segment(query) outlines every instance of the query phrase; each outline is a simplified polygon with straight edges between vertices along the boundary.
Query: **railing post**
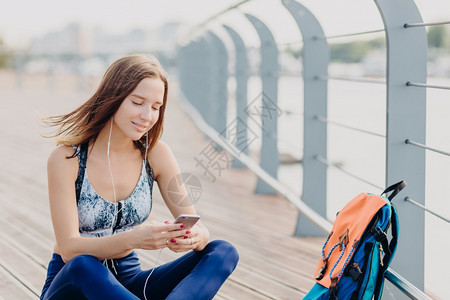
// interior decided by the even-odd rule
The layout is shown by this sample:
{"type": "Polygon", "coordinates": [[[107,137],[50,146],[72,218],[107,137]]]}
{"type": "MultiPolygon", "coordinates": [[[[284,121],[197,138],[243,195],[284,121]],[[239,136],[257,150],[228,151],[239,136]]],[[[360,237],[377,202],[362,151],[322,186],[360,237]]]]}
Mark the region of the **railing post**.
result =
{"type": "MultiPolygon", "coordinates": [[[[413,0],[375,0],[383,20],[386,33],[387,55],[387,106],[386,175],[386,186],[401,180],[406,180],[408,186],[394,203],[399,211],[400,235],[397,252],[393,260],[392,268],[422,291],[424,290],[424,233],[425,227],[423,211],[401,200],[407,196],[424,205],[425,201],[425,150],[405,144],[406,138],[425,144],[426,130],[426,90],[422,88],[408,87],[405,82],[426,82],[427,76],[427,39],[425,27],[404,28],[404,23],[423,23],[421,15],[413,0]]],[[[401,298],[395,295],[395,299],[401,298]]]]}
{"type": "Polygon", "coordinates": [[[187,66],[188,66],[185,70],[185,75],[189,83],[187,84],[186,89],[186,94],[197,109],[204,115],[204,105],[205,99],[210,93],[209,88],[209,82],[205,81],[209,78],[208,74],[204,74],[208,71],[201,69],[205,66],[201,63],[209,60],[209,53],[207,53],[206,41],[203,39],[198,40],[190,42],[188,55],[186,58],[188,61],[187,66]],[[203,93],[200,93],[198,88],[194,88],[197,86],[201,86],[204,85],[203,93]],[[194,75],[192,71],[194,69],[198,70],[194,75]]]}
{"type": "Polygon", "coordinates": [[[207,81],[212,79],[211,78],[209,71],[205,66],[210,61],[207,44],[204,39],[198,39],[200,40],[190,41],[187,45],[183,45],[178,51],[178,60],[179,70],[180,86],[187,99],[191,102],[206,120],[205,111],[206,98],[209,98],[210,94],[210,83],[207,81]],[[196,70],[196,72],[192,72],[192,70],[196,70]]]}
{"type": "MultiPolygon", "coordinates": [[[[317,76],[327,76],[328,72],[329,54],[329,49],[327,41],[323,39],[317,39],[316,37],[324,35],[321,25],[312,13],[302,5],[297,2],[290,0],[283,0],[282,2],[294,18],[301,32],[303,39],[303,70],[304,92],[304,129],[303,142],[304,152],[302,161],[303,173],[303,183],[302,200],[315,211],[326,219],[327,166],[319,162],[316,157],[327,158],[327,124],[317,121],[317,116],[327,117],[327,81],[317,80],[317,76]]],[[[299,213],[295,235],[310,236],[323,236],[324,232],[320,229],[306,217],[299,213]]]]}
{"type": "MultiPolygon", "coordinates": [[[[278,95],[278,49],[274,38],[268,27],[259,19],[249,14],[244,14],[256,30],[261,42],[261,61],[260,74],[262,83],[261,106],[253,105],[254,99],[245,110],[248,116],[260,124],[262,133],[261,141],[260,166],[269,174],[274,178],[278,178],[277,174],[279,165],[279,158],[277,142],[277,138],[278,118],[282,111],[277,107],[278,95]]],[[[262,194],[276,194],[275,190],[258,177],[255,193],[262,194]]]]}
{"type": "Polygon", "coordinates": [[[205,100],[210,104],[211,110],[206,113],[210,115],[211,126],[218,132],[224,136],[226,131],[227,119],[227,97],[228,93],[227,91],[228,69],[228,54],[224,44],[215,34],[209,31],[206,36],[210,46],[211,52],[211,63],[208,65],[211,70],[211,81],[210,81],[212,89],[211,97],[205,100]]]}
{"type": "MultiPolygon", "coordinates": [[[[247,106],[248,88],[248,66],[249,66],[246,47],[240,35],[233,29],[227,25],[223,25],[232,39],[235,47],[235,69],[236,91],[235,95],[236,101],[236,139],[234,144],[238,150],[248,156],[249,151],[248,147],[249,147],[247,131],[247,114],[244,112],[247,106]]],[[[234,158],[232,167],[237,168],[243,168],[245,165],[238,160],[234,158]]]]}
{"type": "Polygon", "coordinates": [[[187,76],[191,78],[192,84],[188,88],[192,90],[191,94],[195,95],[195,99],[190,101],[195,101],[196,107],[208,124],[212,125],[212,105],[211,101],[214,91],[213,87],[214,83],[214,78],[211,66],[213,62],[213,55],[211,50],[210,41],[203,35],[195,45],[192,51],[192,55],[188,59],[192,60],[192,65],[188,72],[187,76]]]}
{"type": "Polygon", "coordinates": [[[189,87],[192,83],[192,79],[188,76],[189,72],[188,71],[191,66],[192,59],[189,59],[191,55],[191,52],[194,46],[194,41],[187,44],[180,46],[177,50],[177,55],[178,75],[180,88],[186,96],[187,99],[195,106],[196,106],[193,101],[193,95],[191,95],[192,89],[189,89],[189,87]]]}

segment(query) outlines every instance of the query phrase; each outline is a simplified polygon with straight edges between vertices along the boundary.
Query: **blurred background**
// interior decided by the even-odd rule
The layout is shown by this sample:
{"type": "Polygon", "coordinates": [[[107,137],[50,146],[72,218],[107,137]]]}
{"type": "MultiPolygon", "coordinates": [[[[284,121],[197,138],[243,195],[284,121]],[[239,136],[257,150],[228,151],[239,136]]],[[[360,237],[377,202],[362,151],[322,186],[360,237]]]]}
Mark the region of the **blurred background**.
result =
{"type": "MultiPolygon", "coordinates": [[[[240,1],[206,1],[202,0],[182,1],[92,1],[83,0],[71,3],[53,0],[31,1],[18,0],[13,2],[4,1],[0,13],[0,70],[17,71],[16,85],[26,84],[22,75],[47,75],[51,81],[61,76],[69,78],[75,76],[85,78],[102,75],[106,67],[118,56],[131,53],[150,53],[156,55],[169,70],[175,66],[177,44],[194,36],[198,26],[210,18],[240,1]]],[[[250,56],[253,70],[257,68],[257,54],[258,40],[251,27],[241,14],[249,12],[262,19],[273,32],[280,46],[280,61],[283,72],[301,74],[299,58],[301,51],[301,41],[293,22],[279,1],[255,0],[219,16],[207,24],[208,29],[214,28],[215,24],[228,24],[246,37],[247,48],[255,54],[250,56]]],[[[382,21],[373,1],[359,1],[355,0],[339,1],[324,0],[318,1],[306,0],[302,1],[318,18],[327,36],[382,28],[382,21]]],[[[331,73],[379,76],[384,75],[384,32],[352,40],[351,38],[331,40],[331,73]]],[[[430,52],[429,59],[429,72],[431,76],[448,76],[450,71],[450,34],[447,26],[430,27],[428,32],[430,52]]],[[[446,0],[416,0],[424,20],[439,21],[449,17],[450,2],[446,0]]],[[[78,87],[82,88],[83,81],[77,81],[78,87]]]]}

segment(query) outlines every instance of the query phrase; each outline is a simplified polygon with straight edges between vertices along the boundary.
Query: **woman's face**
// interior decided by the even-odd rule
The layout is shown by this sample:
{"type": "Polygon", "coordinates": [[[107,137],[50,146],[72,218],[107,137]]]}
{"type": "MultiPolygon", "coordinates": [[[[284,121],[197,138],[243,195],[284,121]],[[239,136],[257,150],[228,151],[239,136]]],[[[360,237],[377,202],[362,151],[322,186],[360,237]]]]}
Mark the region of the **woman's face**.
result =
{"type": "Polygon", "coordinates": [[[113,117],[115,125],[127,136],[133,140],[138,140],[155,125],[159,116],[159,110],[163,104],[164,92],[164,84],[162,80],[158,78],[144,78],[137,86],[124,100],[113,117]]]}

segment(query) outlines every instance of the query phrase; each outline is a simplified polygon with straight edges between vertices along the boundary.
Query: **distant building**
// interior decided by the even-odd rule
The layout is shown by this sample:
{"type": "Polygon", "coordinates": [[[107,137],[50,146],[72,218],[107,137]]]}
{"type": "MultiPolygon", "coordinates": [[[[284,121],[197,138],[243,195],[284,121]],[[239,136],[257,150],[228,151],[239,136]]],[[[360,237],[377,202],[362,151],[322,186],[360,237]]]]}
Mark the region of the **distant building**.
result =
{"type": "Polygon", "coordinates": [[[79,24],[72,23],[67,26],[61,31],[47,33],[43,37],[32,39],[30,50],[31,54],[36,55],[50,55],[73,54],[88,54],[91,48],[90,41],[91,41],[89,31],[79,24]]]}
{"type": "Polygon", "coordinates": [[[77,55],[85,57],[96,55],[119,55],[138,52],[149,53],[165,52],[173,55],[176,48],[176,44],[178,33],[181,23],[176,22],[172,22],[163,25],[157,29],[150,29],[136,28],[124,33],[116,34],[108,32],[101,28],[97,27],[90,29],[75,23],[70,24],[60,31],[56,31],[48,33],[41,37],[33,39],[30,49],[31,55],[47,55],[51,56],[60,55],[77,55]]]}

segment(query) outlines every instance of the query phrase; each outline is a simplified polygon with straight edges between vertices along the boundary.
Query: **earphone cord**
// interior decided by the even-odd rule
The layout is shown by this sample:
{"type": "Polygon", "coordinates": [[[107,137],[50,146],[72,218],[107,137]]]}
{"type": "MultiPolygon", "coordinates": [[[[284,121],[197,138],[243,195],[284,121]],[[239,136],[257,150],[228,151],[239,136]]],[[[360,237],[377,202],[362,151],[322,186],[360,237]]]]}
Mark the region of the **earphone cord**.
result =
{"type": "Polygon", "coordinates": [[[147,157],[149,144],[148,146],[148,131],[146,134],[146,146],[145,150],[144,163],[145,168],[147,164],[147,157]]]}
{"type": "MultiPolygon", "coordinates": [[[[157,260],[156,261],[152,269],[147,277],[144,285],[143,290],[144,299],[147,300],[146,291],[147,284],[156,267],[158,264],[161,254],[161,253],[164,248],[161,248],[158,254],[157,260]]],[[[148,131],[146,134],[146,144],[144,160],[144,166],[147,167],[147,163],[148,145],[148,131]]]]}
{"type": "MultiPolygon", "coordinates": [[[[114,179],[113,177],[110,159],[110,149],[111,139],[113,124],[113,118],[111,118],[111,122],[108,141],[107,150],[107,158],[109,171],[113,189],[114,200],[114,204],[118,203],[117,202],[114,179]]],[[[143,288],[143,292],[145,300],[147,300],[146,293],[145,291],[147,286],[148,281],[150,277],[153,273],[159,261],[161,254],[161,253],[164,248],[161,248],[158,254],[158,256],[154,266],[153,267],[151,271],[147,277],[143,288]]],[[[146,144],[144,160],[144,166],[146,169],[147,165],[148,143],[148,133],[146,133],[146,144]]],[[[116,207],[114,219],[114,221],[117,217],[119,212],[117,209],[117,205],[116,207]]],[[[118,272],[115,269],[114,263],[112,263],[112,265],[116,273],[118,272]]],[[[111,230],[112,234],[114,229],[112,225],[111,230]]],[[[116,221],[112,223],[114,225],[116,221]]],[[[107,260],[105,260],[104,265],[106,261],[107,260]]]]}
{"type": "MultiPolygon", "coordinates": [[[[116,193],[114,180],[111,167],[110,156],[110,147],[111,139],[113,124],[113,118],[111,118],[111,122],[109,134],[107,149],[107,155],[108,167],[112,184],[113,189],[114,203],[115,205],[117,202],[116,193]]],[[[117,216],[118,212],[117,211],[114,219],[118,217],[117,216]]],[[[113,227],[110,229],[113,230],[113,227]]]]}
{"type": "Polygon", "coordinates": [[[146,289],[148,281],[150,277],[153,273],[159,261],[161,254],[161,253],[164,248],[161,248],[158,254],[158,256],[156,261],[154,265],[146,279],[143,289],[143,293],[144,297],[145,300],[148,300],[146,296],[146,289]]]}
{"type": "MultiPolygon", "coordinates": [[[[113,218],[114,221],[112,222],[111,229],[111,235],[113,234],[115,221],[118,215],[119,211],[118,212],[117,207],[115,204],[117,203],[117,199],[116,195],[115,186],[110,160],[110,147],[112,131],[113,123],[113,118],[111,118],[111,122],[108,141],[107,148],[107,155],[108,167],[112,184],[113,194],[114,199],[115,211],[113,218]]],[[[117,270],[115,268],[113,260],[111,260],[112,268],[113,268],[115,273],[117,274],[117,270]]],[[[108,266],[108,262],[107,264],[108,259],[104,259],[103,263],[107,268],[108,266]]]]}

